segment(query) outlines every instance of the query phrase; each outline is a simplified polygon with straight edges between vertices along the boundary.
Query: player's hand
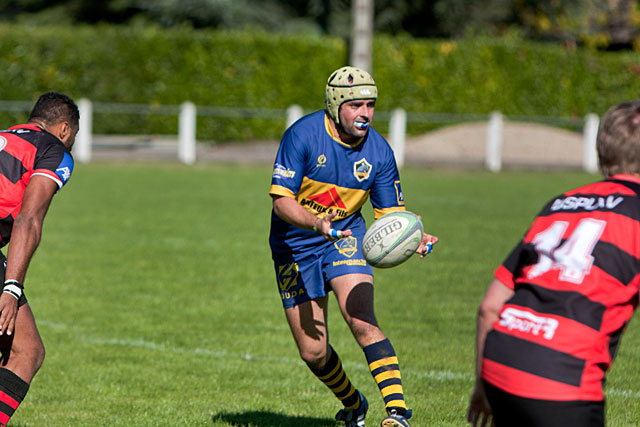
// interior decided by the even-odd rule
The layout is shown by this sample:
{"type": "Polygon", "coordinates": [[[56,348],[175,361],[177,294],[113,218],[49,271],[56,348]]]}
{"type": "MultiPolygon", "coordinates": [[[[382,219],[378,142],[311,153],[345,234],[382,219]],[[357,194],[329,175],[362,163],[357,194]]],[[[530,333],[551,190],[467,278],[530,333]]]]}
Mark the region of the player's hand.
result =
{"type": "MultiPolygon", "coordinates": [[[[420,258],[423,258],[432,251],[433,247],[438,241],[439,239],[435,236],[425,233],[423,233],[422,241],[418,248],[416,249],[416,253],[420,254],[420,258]]],[[[418,215],[418,216],[422,222],[422,217],[418,215]]]]}
{"type": "Polygon", "coordinates": [[[482,427],[495,426],[492,416],[492,412],[485,394],[484,388],[481,383],[477,382],[471,396],[467,417],[467,421],[474,427],[482,427]]]}
{"type": "Polygon", "coordinates": [[[343,230],[336,230],[332,228],[332,222],[333,218],[337,215],[337,211],[324,216],[316,221],[317,232],[325,237],[326,240],[331,241],[350,236],[352,235],[351,229],[343,230]]]}
{"type": "Polygon", "coordinates": [[[15,324],[18,311],[18,300],[9,293],[3,292],[0,295],[0,335],[12,335],[15,327],[15,324]]]}
{"type": "Polygon", "coordinates": [[[416,251],[420,256],[420,258],[423,258],[431,252],[434,245],[440,240],[435,236],[425,233],[423,233],[422,241],[416,251]]]}

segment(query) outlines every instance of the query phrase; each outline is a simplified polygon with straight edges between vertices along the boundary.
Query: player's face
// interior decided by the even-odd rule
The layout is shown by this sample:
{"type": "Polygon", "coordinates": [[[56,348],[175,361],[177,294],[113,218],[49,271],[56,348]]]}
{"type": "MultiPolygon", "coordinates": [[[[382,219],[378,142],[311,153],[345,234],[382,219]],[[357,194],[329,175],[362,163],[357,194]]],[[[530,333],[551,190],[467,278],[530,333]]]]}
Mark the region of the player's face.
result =
{"type": "Polygon", "coordinates": [[[359,139],[365,136],[373,119],[375,105],[376,99],[367,99],[365,100],[354,100],[343,103],[340,109],[340,120],[344,133],[350,138],[355,139],[359,139]]]}
{"type": "Polygon", "coordinates": [[[67,136],[65,136],[62,140],[67,149],[71,150],[72,146],[74,145],[75,141],[78,131],[79,130],[77,126],[69,126],[69,131],[67,136]]]}

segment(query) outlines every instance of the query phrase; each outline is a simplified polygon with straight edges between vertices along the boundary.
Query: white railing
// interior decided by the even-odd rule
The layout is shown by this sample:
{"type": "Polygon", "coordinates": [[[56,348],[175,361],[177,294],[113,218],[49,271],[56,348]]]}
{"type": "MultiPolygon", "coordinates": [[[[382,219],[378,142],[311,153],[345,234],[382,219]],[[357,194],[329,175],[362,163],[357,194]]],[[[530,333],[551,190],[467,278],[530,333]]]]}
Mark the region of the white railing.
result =
{"type": "MultiPolygon", "coordinates": [[[[209,106],[197,106],[191,102],[185,102],[180,105],[158,105],[106,103],[95,102],[82,98],[78,103],[81,118],[80,129],[74,149],[75,158],[80,162],[90,162],[93,148],[93,114],[98,113],[129,114],[162,114],[178,117],[177,158],[186,165],[196,163],[196,143],[197,117],[258,118],[285,119],[287,128],[306,113],[299,105],[293,105],[286,109],[244,108],[209,106]]],[[[407,112],[398,107],[391,112],[376,112],[376,119],[389,122],[389,141],[394,150],[398,165],[402,166],[405,162],[406,129],[408,123],[427,123],[438,124],[487,121],[485,168],[496,172],[502,169],[502,145],[505,117],[499,111],[486,115],[430,113],[407,112]]],[[[536,121],[542,123],[564,127],[582,127],[583,142],[582,169],[593,174],[597,169],[596,137],[599,124],[599,116],[590,113],[583,119],[569,119],[549,117],[509,116],[510,120],[536,121]]],[[[0,111],[9,111],[28,112],[32,106],[31,102],[21,101],[0,101],[0,111]]]]}

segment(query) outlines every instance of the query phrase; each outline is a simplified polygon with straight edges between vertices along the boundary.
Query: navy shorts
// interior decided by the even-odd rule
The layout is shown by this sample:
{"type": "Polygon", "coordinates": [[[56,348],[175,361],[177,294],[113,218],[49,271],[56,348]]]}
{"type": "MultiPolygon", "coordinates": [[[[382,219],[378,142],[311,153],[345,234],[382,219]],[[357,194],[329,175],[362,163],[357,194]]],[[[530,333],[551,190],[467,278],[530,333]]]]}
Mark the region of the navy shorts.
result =
{"type": "Polygon", "coordinates": [[[274,264],[279,292],[285,308],[293,307],[314,299],[326,296],[330,290],[328,284],[330,280],[336,277],[348,274],[373,274],[373,269],[366,261],[362,252],[362,243],[364,232],[360,233],[353,229],[354,235],[318,246],[314,251],[298,258],[290,256],[284,258],[274,259],[274,264]]]}
{"type": "MultiPolygon", "coordinates": [[[[5,280],[5,273],[7,265],[7,260],[5,256],[0,252],[1,280],[3,284],[5,280]]],[[[19,307],[27,303],[27,300],[23,289],[23,293],[18,301],[18,307],[19,307]]]]}

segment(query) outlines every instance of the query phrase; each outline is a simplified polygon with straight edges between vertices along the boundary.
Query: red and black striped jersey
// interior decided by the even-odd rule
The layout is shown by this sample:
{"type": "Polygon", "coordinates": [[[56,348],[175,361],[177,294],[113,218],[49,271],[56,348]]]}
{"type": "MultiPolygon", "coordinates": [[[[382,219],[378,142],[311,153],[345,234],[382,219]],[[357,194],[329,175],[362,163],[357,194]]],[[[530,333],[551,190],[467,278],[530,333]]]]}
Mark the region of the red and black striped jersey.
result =
{"type": "Polygon", "coordinates": [[[550,400],[604,400],[603,385],[606,371],[611,365],[622,333],[637,306],[640,278],[640,179],[627,175],[619,175],[575,189],[553,199],[544,207],[520,242],[495,273],[497,279],[515,291],[513,297],[506,302],[486,339],[481,375],[485,380],[512,394],[528,398],[550,400]]]}
{"type": "Polygon", "coordinates": [[[48,132],[34,125],[29,124],[15,126],[0,132],[0,247],[4,246],[9,242],[14,219],[21,209],[24,192],[31,177],[35,175],[41,175],[50,178],[61,188],[69,179],[73,170],[74,162],[70,152],[60,140],[48,132]]]}

